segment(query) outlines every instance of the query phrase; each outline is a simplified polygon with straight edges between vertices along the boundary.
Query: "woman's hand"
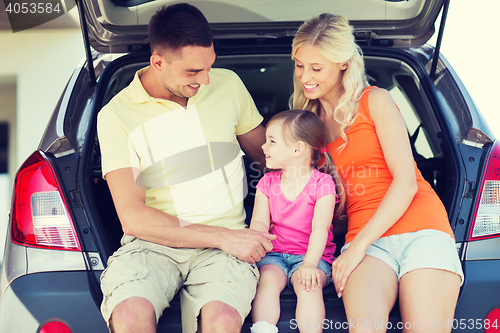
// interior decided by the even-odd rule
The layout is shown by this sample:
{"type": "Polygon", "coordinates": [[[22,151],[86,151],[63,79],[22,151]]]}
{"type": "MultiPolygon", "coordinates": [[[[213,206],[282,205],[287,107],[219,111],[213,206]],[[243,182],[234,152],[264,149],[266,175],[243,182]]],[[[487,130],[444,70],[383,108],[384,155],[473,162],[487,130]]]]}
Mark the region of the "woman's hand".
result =
{"type": "Polygon", "coordinates": [[[357,249],[350,245],[332,264],[332,279],[335,286],[338,297],[342,297],[343,292],[348,279],[351,274],[354,270],[361,262],[365,256],[365,250],[357,249]]]}
{"type": "Polygon", "coordinates": [[[315,266],[311,263],[307,262],[303,262],[301,266],[296,270],[298,280],[302,285],[304,290],[308,291],[313,290],[317,287],[321,287],[321,279],[320,270],[315,266]]]}

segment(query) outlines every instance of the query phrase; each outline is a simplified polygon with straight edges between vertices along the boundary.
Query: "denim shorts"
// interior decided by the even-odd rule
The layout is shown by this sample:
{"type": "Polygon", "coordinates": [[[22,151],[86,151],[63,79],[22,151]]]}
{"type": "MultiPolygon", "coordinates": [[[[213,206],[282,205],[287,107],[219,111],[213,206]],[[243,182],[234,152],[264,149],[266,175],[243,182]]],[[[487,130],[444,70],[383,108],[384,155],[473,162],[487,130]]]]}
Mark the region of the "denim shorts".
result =
{"type": "MultiPolygon", "coordinates": [[[[283,270],[287,277],[287,286],[291,288],[291,284],[290,280],[293,274],[301,265],[305,256],[306,255],[295,255],[287,253],[268,252],[260,261],[256,263],[259,268],[265,265],[271,264],[279,267],[283,270]]],[[[317,267],[326,274],[327,278],[327,286],[332,280],[331,276],[332,274],[332,266],[328,262],[321,258],[317,267]]]]}
{"type": "MultiPolygon", "coordinates": [[[[399,280],[405,274],[413,270],[424,268],[438,269],[447,270],[460,276],[463,284],[464,276],[455,243],[454,239],[447,233],[436,230],[426,229],[419,231],[384,237],[378,239],[369,246],[366,251],[366,255],[372,256],[381,260],[387,264],[393,269],[399,280]]],[[[342,246],[341,253],[347,249],[351,243],[342,246]]]]}

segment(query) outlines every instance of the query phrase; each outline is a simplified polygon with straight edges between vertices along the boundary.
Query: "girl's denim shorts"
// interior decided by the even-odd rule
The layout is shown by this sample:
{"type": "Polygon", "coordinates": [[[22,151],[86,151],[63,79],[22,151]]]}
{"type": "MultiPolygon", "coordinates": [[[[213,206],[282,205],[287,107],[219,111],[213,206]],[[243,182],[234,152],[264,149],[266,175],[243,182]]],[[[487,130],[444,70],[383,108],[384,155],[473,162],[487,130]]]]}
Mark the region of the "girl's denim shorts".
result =
{"type": "MultiPolygon", "coordinates": [[[[381,260],[387,264],[393,269],[399,280],[405,274],[413,270],[424,268],[447,270],[460,276],[463,284],[464,276],[455,243],[454,239],[447,233],[436,230],[426,229],[419,231],[384,237],[378,239],[367,248],[366,255],[372,256],[381,260]]],[[[349,247],[350,242],[342,247],[341,253],[349,247]]]]}
{"type": "MultiPolygon", "coordinates": [[[[287,285],[288,287],[292,287],[291,286],[290,280],[293,274],[301,265],[305,256],[306,255],[295,255],[287,253],[268,252],[260,261],[256,263],[259,268],[265,265],[271,264],[279,267],[283,270],[286,275],[288,280],[287,285]]],[[[331,276],[332,274],[332,266],[328,262],[323,259],[319,260],[318,268],[326,274],[327,278],[327,286],[332,280],[331,276]]]]}

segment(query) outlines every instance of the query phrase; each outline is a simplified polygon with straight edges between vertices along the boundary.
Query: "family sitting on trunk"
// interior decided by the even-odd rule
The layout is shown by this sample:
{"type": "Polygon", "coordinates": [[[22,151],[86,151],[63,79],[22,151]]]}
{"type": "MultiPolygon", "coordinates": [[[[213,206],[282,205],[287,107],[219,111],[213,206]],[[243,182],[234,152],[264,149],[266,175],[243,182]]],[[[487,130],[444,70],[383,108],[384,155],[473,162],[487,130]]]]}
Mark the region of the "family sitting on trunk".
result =
{"type": "Polygon", "coordinates": [[[101,311],[112,332],[155,332],[158,320],[176,293],[180,292],[183,332],[240,332],[243,322],[252,309],[252,332],[276,332],[279,315],[279,294],[289,284],[297,294],[297,321],[321,321],[326,315],[321,291],[331,280],[344,304],[348,321],[387,322],[389,313],[399,297],[401,320],[405,322],[445,322],[452,319],[463,275],[446,211],[439,198],[417,169],[402,116],[387,90],[368,86],[361,49],[356,45],[351,26],[345,18],[331,14],[322,14],[307,21],[299,28],[292,45],[292,58],[295,63],[294,88],[290,110],[279,113],[267,124],[267,132],[261,124],[263,119],[239,77],[227,69],[211,69],[216,59],[211,28],[205,17],[196,7],[186,4],[177,4],[159,9],[149,23],[150,65],[137,72],[131,84],[114,97],[98,114],[98,133],[102,156],[103,177],[107,180],[124,233],[121,247],[110,258],[101,278],[103,296],[101,311]],[[257,187],[254,212],[250,228],[246,227],[243,203],[245,182],[240,150],[264,169],[273,169],[263,176],[257,187]],[[335,261],[332,227],[333,214],[346,216],[348,220],[346,242],[335,261]],[[342,172],[350,168],[359,170],[376,168],[376,172],[342,172]]]}

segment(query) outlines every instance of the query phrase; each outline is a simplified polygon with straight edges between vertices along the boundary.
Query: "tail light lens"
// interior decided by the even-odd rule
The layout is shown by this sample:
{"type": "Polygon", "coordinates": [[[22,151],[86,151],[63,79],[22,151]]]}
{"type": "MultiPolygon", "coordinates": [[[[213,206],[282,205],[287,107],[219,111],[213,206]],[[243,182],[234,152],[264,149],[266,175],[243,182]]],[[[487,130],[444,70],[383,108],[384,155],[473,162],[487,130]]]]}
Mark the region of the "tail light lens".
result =
{"type": "Polygon", "coordinates": [[[67,323],[55,319],[53,320],[48,322],[44,324],[41,327],[38,332],[41,333],[72,333],[72,331],[67,323]]]}
{"type": "Polygon", "coordinates": [[[496,142],[490,153],[487,160],[486,169],[483,176],[479,190],[480,196],[480,200],[476,205],[474,217],[471,230],[469,237],[469,240],[488,238],[500,236],[500,145],[496,142]]]}
{"type": "Polygon", "coordinates": [[[81,251],[81,247],[69,212],[52,167],[49,161],[38,150],[26,160],[16,175],[11,213],[11,237],[14,242],[21,245],[54,249],[59,249],[81,251]]]}
{"type": "Polygon", "coordinates": [[[484,326],[486,333],[496,333],[500,332],[500,309],[496,309],[492,310],[487,316],[485,321],[484,322],[484,326]]]}

